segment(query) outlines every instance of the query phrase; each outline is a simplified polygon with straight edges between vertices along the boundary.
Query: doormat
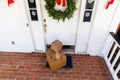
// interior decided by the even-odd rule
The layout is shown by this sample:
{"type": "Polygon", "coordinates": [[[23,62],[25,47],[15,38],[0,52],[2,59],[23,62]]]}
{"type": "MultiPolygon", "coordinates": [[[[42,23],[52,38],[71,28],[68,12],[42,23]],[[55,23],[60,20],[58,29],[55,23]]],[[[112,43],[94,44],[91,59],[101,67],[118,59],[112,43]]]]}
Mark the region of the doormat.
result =
{"type": "MultiPolygon", "coordinates": [[[[66,56],[67,58],[67,65],[62,68],[73,68],[72,61],[72,56],[66,56]]],[[[49,67],[49,65],[47,61],[46,63],[46,67],[49,67]]]]}

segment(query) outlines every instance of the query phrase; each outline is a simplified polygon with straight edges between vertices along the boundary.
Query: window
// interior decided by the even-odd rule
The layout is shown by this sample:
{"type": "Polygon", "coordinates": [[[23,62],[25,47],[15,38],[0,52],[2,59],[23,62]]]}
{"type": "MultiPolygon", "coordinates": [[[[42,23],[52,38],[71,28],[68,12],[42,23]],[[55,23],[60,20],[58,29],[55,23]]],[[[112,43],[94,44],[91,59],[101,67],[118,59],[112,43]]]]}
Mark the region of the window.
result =
{"type": "Polygon", "coordinates": [[[92,13],[94,5],[94,0],[86,0],[86,3],[84,15],[83,22],[90,22],[91,20],[92,13]]]}
{"type": "Polygon", "coordinates": [[[33,21],[37,21],[38,19],[36,7],[36,3],[35,0],[28,0],[28,3],[30,12],[31,20],[33,21]]]}

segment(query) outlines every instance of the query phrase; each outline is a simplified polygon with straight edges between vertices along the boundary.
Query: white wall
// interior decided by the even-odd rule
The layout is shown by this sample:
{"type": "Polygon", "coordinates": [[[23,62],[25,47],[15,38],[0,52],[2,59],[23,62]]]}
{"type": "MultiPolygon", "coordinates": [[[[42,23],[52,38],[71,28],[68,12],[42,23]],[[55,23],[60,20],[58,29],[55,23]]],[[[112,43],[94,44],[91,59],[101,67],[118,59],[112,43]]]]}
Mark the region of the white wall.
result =
{"type": "MultiPolygon", "coordinates": [[[[113,19],[110,24],[110,27],[108,31],[111,32],[116,32],[116,30],[120,22],[120,17],[119,19],[120,13],[120,1],[119,1],[115,10],[116,10],[114,16],[113,14],[113,19]]],[[[108,49],[111,44],[111,40],[112,42],[111,38],[112,39],[110,35],[108,35],[105,40],[101,50],[101,52],[104,56],[108,51],[106,50],[110,50],[108,49]]]]}
{"type": "Polygon", "coordinates": [[[24,5],[23,4],[23,0],[15,0],[15,3],[13,4],[9,7],[8,6],[7,0],[0,0],[0,51],[10,51],[14,52],[12,51],[19,52],[29,52],[34,51],[33,45],[29,29],[30,28],[26,26],[27,20],[25,13],[24,5]]]}
{"type": "Polygon", "coordinates": [[[112,22],[111,22],[109,31],[112,32],[116,32],[116,30],[120,22],[120,0],[119,0],[117,6],[115,10],[115,14],[114,14],[112,22]]]}
{"type": "Polygon", "coordinates": [[[91,35],[90,35],[88,47],[87,52],[88,53],[92,55],[100,55],[100,51],[104,41],[108,33],[108,30],[110,26],[110,23],[113,21],[111,21],[113,17],[113,15],[115,11],[118,1],[119,0],[114,0],[114,4],[112,5],[110,5],[110,6],[107,10],[104,8],[106,4],[106,2],[109,0],[99,0],[99,2],[95,16],[94,22],[92,28],[91,35]]]}

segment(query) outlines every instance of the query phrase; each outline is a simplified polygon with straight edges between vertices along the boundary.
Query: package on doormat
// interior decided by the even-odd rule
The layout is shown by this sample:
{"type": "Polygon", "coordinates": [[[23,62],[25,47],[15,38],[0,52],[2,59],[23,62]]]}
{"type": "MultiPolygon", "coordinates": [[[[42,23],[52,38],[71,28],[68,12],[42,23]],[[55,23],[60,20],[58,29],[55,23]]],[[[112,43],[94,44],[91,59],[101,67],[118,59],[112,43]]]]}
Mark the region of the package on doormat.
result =
{"type": "Polygon", "coordinates": [[[56,70],[62,67],[66,66],[66,57],[62,50],[62,42],[58,40],[54,40],[56,41],[52,42],[50,50],[49,49],[46,53],[46,58],[49,65],[51,69],[52,70],[56,70]]]}
{"type": "Polygon", "coordinates": [[[59,51],[60,59],[56,60],[56,52],[51,49],[47,51],[46,54],[46,58],[49,65],[51,69],[52,70],[56,70],[61,68],[62,67],[66,66],[67,60],[66,56],[65,55],[62,50],[59,51]]]}

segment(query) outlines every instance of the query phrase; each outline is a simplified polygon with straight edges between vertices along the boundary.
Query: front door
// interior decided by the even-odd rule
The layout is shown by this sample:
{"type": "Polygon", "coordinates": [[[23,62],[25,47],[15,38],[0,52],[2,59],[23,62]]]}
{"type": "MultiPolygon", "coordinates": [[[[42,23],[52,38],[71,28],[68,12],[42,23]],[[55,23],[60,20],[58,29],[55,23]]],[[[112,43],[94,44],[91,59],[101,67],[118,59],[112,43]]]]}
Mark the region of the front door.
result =
{"type": "Polygon", "coordinates": [[[49,16],[49,14],[48,14],[46,9],[45,6],[46,2],[45,4],[45,0],[41,0],[41,6],[42,14],[43,18],[42,16],[43,23],[43,27],[46,27],[45,36],[46,45],[50,45],[51,43],[52,42],[57,39],[61,41],[62,41],[63,45],[75,45],[76,37],[77,29],[78,25],[78,21],[79,19],[78,20],[80,13],[79,15],[80,5],[80,0],[77,1],[76,8],[77,8],[74,12],[74,13],[73,17],[68,20],[67,18],[65,21],[59,20],[61,21],[56,20],[49,16]]]}

